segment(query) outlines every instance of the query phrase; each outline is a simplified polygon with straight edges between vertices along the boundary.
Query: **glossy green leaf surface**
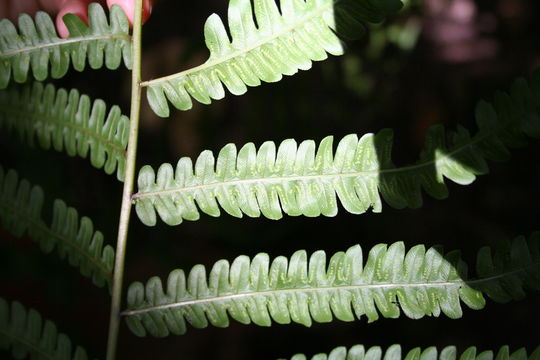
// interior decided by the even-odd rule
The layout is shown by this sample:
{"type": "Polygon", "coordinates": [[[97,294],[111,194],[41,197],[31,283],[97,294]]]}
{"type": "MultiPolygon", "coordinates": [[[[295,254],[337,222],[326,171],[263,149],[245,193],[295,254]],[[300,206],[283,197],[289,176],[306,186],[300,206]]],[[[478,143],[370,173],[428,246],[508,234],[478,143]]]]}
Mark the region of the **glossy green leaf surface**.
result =
{"type": "Polygon", "coordinates": [[[82,95],[76,90],[57,89],[51,84],[44,85],[35,81],[32,85],[21,86],[17,85],[5,90],[0,90],[0,128],[4,127],[9,131],[16,131],[21,139],[32,146],[36,140],[41,147],[47,149],[52,148],[57,151],[64,151],[71,156],[89,157],[92,165],[97,168],[102,168],[108,174],[116,173],[118,179],[123,181],[125,169],[125,159],[129,133],[129,118],[122,114],[118,106],[114,106],[107,112],[106,106],[103,100],[97,99],[92,102],[87,95],[82,95]]]}
{"type": "Polygon", "coordinates": [[[65,39],[59,37],[52,19],[47,13],[39,11],[33,19],[27,14],[20,15],[17,28],[10,20],[0,19],[0,89],[6,87],[12,79],[19,83],[26,82],[31,71],[35,79],[41,81],[50,76],[54,78],[60,78],[65,75],[71,64],[78,71],[83,71],[88,63],[93,70],[105,66],[109,69],[117,69],[123,61],[127,67],[131,69],[131,38],[129,34],[129,24],[127,18],[119,6],[112,6],[108,19],[103,8],[97,3],[91,3],[88,10],[89,26],[76,16],[72,14],[65,15],[64,20],[69,32],[69,37],[65,39]]]}
{"type": "Polygon", "coordinates": [[[358,245],[333,255],[327,264],[325,251],[318,251],[308,257],[305,251],[297,251],[290,258],[278,257],[271,262],[267,254],[261,253],[251,259],[246,256],[239,256],[231,264],[225,260],[218,261],[207,275],[204,265],[197,265],[187,274],[182,270],[173,270],[164,285],[158,277],[150,278],[145,285],[139,282],[130,284],[127,297],[128,308],[123,314],[130,329],[138,336],[152,335],[159,337],[186,333],[188,323],[197,328],[204,328],[209,324],[220,327],[229,326],[229,317],[244,324],[252,323],[262,326],[270,326],[272,321],[282,324],[294,322],[309,326],[314,322],[328,322],[336,318],[343,321],[351,321],[365,316],[370,323],[380,317],[397,318],[403,313],[413,319],[444,314],[451,318],[460,318],[462,314],[461,302],[473,309],[482,309],[486,303],[482,291],[496,300],[522,298],[524,289],[540,289],[540,233],[535,233],[527,240],[518,238],[495,253],[496,267],[485,266],[493,261],[488,250],[481,250],[478,258],[479,278],[469,280],[468,269],[457,250],[444,254],[439,246],[426,250],[421,244],[406,251],[403,242],[373,246],[364,262],[362,248],[358,245]]]}
{"type": "Polygon", "coordinates": [[[323,139],[317,148],[314,141],[309,140],[298,143],[290,138],[277,146],[272,142],[264,142],[257,151],[254,144],[248,143],[239,150],[232,144],[226,145],[219,153],[216,159],[211,151],[203,151],[194,164],[190,158],[181,158],[174,169],[170,164],[162,164],[157,173],[149,166],[143,166],[138,175],[138,192],[133,196],[138,216],[145,225],[156,225],[158,215],[168,225],[178,225],[184,220],[198,220],[201,211],[212,216],[221,216],[221,208],[228,214],[238,217],[245,215],[253,217],[263,216],[272,219],[280,219],[284,213],[291,216],[336,216],[338,209],[338,199],[348,213],[361,214],[370,209],[376,213],[382,210],[382,198],[393,208],[416,207],[422,206],[422,190],[439,200],[448,196],[445,178],[462,185],[472,184],[477,175],[488,173],[487,160],[508,160],[509,154],[508,147],[526,144],[526,136],[540,138],[540,72],[536,72],[530,87],[524,79],[516,81],[509,94],[497,93],[493,105],[483,101],[476,107],[476,122],[480,130],[473,136],[461,126],[454,132],[445,132],[442,126],[436,125],[429,130],[424,150],[415,164],[397,168],[392,161],[392,130],[383,130],[376,134],[367,134],[359,138],[353,134],[342,138],[334,152],[331,136],[323,139]]]}
{"type": "Polygon", "coordinates": [[[43,206],[43,190],[38,186],[33,186],[25,179],[19,180],[17,173],[13,170],[5,172],[0,165],[0,219],[2,227],[18,238],[26,234],[33,240],[38,243],[44,252],[49,253],[56,249],[61,259],[66,258],[71,265],[79,268],[82,275],[91,278],[97,286],[111,285],[114,262],[114,249],[109,245],[105,245],[103,236],[100,231],[95,231],[92,221],[87,217],[80,217],[74,208],[68,207],[62,200],[55,200],[51,224],[47,225],[42,218],[41,213],[43,206]]]}
{"type": "MultiPolygon", "coordinates": [[[[534,349],[529,356],[525,348],[521,348],[511,353],[508,346],[503,346],[496,352],[490,350],[478,351],[476,347],[469,347],[459,353],[455,346],[446,346],[440,350],[435,347],[422,348],[418,347],[404,353],[400,345],[393,345],[384,350],[379,346],[366,347],[362,345],[355,345],[348,349],[344,347],[337,347],[327,354],[317,354],[308,359],[315,360],[528,360],[536,360],[540,359],[540,346],[534,349]]],[[[302,354],[297,354],[290,358],[290,360],[307,360],[308,358],[302,354]]]]}
{"type": "Polygon", "coordinates": [[[142,83],[147,87],[147,95],[150,105],[156,114],[166,118],[169,114],[168,100],[179,110],[189,110],[192,106],[192,98],[201,103],[208,104],[213,100],[222,99],[225,95],[224,85],[234,95],[244,94],[249,86],[258,86],[263,82],[276,82],[282,79],[282,75],[292,75],[301,70],[311,69],[312,62],[327,59],[327,53],[334,55],[341,55],[345,48],[339,37],[356,38],[364,34],[363,22],[381,22],[390,14],[395,13],[403,4],[398,0],[280,0],[279,5],[273,0],[254,0],[252,5],[252,0],[231,0],[228,9],[228,32],[220,17],[214,14],[209,17],[204,27],[204,34],[207,47],[210,52],[208,60],[202,65],[176,74],[142,83]]]}
{"type": "Polygon", "coordinates": [[[11,353],[14,359],[51,360],[87,360],[88,358],[86,351],[78,345],[74,350],[70,338],[63,333],[59,333],[55,324],[49,320],[43,320],[41,315],[34,309],[27,310],[23,305],[15,301],[10,304],[4,299],[0,297],[0,348],[8,350],[11,348],[11,353]]]}

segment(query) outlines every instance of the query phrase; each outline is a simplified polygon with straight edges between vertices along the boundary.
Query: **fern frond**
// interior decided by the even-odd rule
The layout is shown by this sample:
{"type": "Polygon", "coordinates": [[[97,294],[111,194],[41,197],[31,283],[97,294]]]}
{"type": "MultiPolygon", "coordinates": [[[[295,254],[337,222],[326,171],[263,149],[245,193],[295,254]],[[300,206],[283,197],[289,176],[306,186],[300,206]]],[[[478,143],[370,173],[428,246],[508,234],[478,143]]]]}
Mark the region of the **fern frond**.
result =
{"type": "Polygon", "coordinates": [[[10,169],[6,174],[0,165],[0,219],[3,227],[17,237],[22,237],[26,232],[33,241],[38,243],[44,252],[51,253],[56,247],[59,255],[62,259],[67,257],[70,264],[79,268],[82,275],[91,278],[96,285],[101,287],[107,283],[109,287],[111,286],[114,261],[114,249],[109,245],[105,245],[102,233],[94,230],[92,221],[87,217],[80,217],[75,209],[68,207],[62,200],[55,200],[53,210],[53,217],[50,227],[43,220],[41,214],[43,203],[43,190],[38,186],[33,186],[25,179],[19,181],[17,173],[10,169]]]}
{"type": "Polygon", "coordinates": [[[138,192],[133,196],[138,216],[145,225],[156,225],[156,211],[163,221],[170,225],[176,225],[185,220],[198,220],[200,211],[213,216],[220,216],[220,206],[230,215],[241,217],[245,214],[252,217],[264,216],[271,219],[280,219],[283,212],[292,216],[335,216],[338,210],[336,195],[347,212],[361,214],[371,208],[375,213],[382,210],[381,195],[389,205],[395,208],[416,208],[422,205],[422,189],[439,200],[448,196],[444,177],[463,185],[472,183],[478,175],[488,173],[486,159],[504,160],[509,156],[507,148],[525,143],[525,135],[540,138],[540,72],[536,72],[531,89],[524,80],[516,81],[509,95],[500,93],[495,96],[494,106],[482,101],[476,107],[476,121],[480,131],[473,137],[462,127],[446,135],[442,126],[436,125],[429,130],[425,148],[416,164],[397,169],[391,160],[392,131],[387,129],[375,135],[367,134],[358,139],[356,135],[348,135],[340,141],[333,155],[332,137],[323,138],[317,150],[313,140],[304,141],[299,145],[292,139],[284,140],[277,149],[273,142],[265,142],[258,150],[249,142],[238,151],[233,144],[226,145],[215,159],[211,151],[203,151],[193,166],[190,158],[180,158],[174,171],[170,164],[162,164],[156,175],[152,167],[146,166],[140,170],[138,178],[138,192]]]}
{"type": "Polygon", "coordinates": [[[128,310],[123,313],[130,329],[138,336],[150,335],[161,337],[172,334],[184,334],[189,323],[196,328],[203,328],[210,324],[220,327],[228,326],[230,317],[244,324],[253,323],[262,326],[270,326],[273,321],[282,324],[294,322],[309,326],[314,322],[330,322],[334,317],[347,322],[366,315],[368,322],[378,320],[379,314],[386,318],[398,318],[401,311],[408,317],[416,319],[426,316],[438,316],[442,313],[451,318],[462,317],[461,301],[473,309],[482,309],[486,303],[481,290],[488,289],[487,294],[497,300],[522,297],[524,288],[540,290],[540,233],[535,233],[527,240],[518,237],[508,248],[496,253],[492,260],[487,249],[479,253],[480,278],[468,280],[467,266],[461,259],[458,250],[444,254],[439,246],[426,250],[421,244],[406,251],[402,241],[391,245],[379,244],[372,248],[364,265],[362,251],[359,245],[333,255],[327,265],[324,251],[317,251],[308,259],[305,251],[296,251],[288,262],[285,257],[277,257],[271,264],[267,254],[258,254],[251,260],[246,256],[240,256],[230,264],[225,259],[216,263],[208,276],[203,265],[196,265],[187,275],[181,270],[173,270],[168,277],[165,292],[160,278],[153,277],[144,285],[138,281],[130,285],[127,296],[128,310]],[[493,261],[498,264],[492,268],[487,265],[493,261]]]}
{"type": "Polygon", "coordinates": [[[327,59],[327,53],[334,55],[341,55],[345,49],[338,36],[347,37],[357,37],[365,31],[361,22],[381,22],[386,16],[399,10],[402,5],[400,0],[318,0],[314,1],[298,0],[280,0],[279,7],[274,0],[255,0],[253,9],[250,0],[230,0],[228,14],[229,35],[220,17],[214,13],[207,19],[204,29],[205,41],[210,53],[208,60],[200,66],[172,75],[142,83],[142,86],[148,86],[147,93],[149,104],[157,115],[164,117],[169,116],[169,107],[167,99],[178,109],[185,110],[192,108],[192,98],[204,104],[209,104],[212,99],[222,99],[225,95],[223,84],[234,95],[244,94],[247,90],[247,86],[259,86],[262,82],[275,82],[281,80],[282,75],[292,75],[301,70],[311,69],[312,62],[327,59]]]}
{"type": "MultiPolygon", "coordinates": [[[[393,345],[389,347],[384,351],[378,346],[374,346],[367,348],[362,345],[356,345],[347,350],[345,347],[338,347],[334,349],[328,354],[319,354],[312,356],[310,360],[412,360],[496,360],[536,360],[540,359],[540,346],[538,346],[529,356],[525,348],[521,348],[511,353],[508,346],[502,346],[498,351],[495,356],[493,351],[489,350],[478,352],[476,347],[469,347],[459,355],[456,346],[446,346],[439,352],[436,347],[428,347],[424,349],[418,347],[411,350],[403,356],[401,346],[399,345],[393,345]]],[[[296,354],[289,360],[307,360],[306,356],[302,354],[296,354]]]]}
{"type": "Polygon", "coordinates": [[[129,34],[129,24],[126,16],[119,6],[113,6],[110,11],[109,19],[100,5],[96,3],[89,4],[88,14],[89,26],[76,16],[72,14],[65,15],[64,20],[69,32],[69,36],[66,40],[58,37],[53,21],[46,12],[38,12],[34,19],[25,14],[20,15],[17,29],[13,23],[6,19],[0,19],[0,89],[5,88],[9,83],[11,78],[20,83],[26,82],[30,68],[35,79],[41,81],[50,75],[54,78],[60,78],[65,75],[71,63],[78,72],[84,70],[87,61],[92,69],[97,69],[105,66],[109,69],[117,69],[123,60],[126,67],[131,68],[131,38],[129,34]]]}
{"type": "Polygon", "coordinates": [[[122,115],[119,106],[113,106],[107,114],[105,102],[99,98],[92,103],[88,95],[80,95],[78,91],[74,89],[68,92],[64,89],[57,89],[51,84],[44,85],[36,81],[32,85],[14,86],[6,90],[0,91],[0,128],[5,127],[11,131],[16,130],[22,140],[34,146],[36,136],[40,146],[46,149],[52,147],[57,151],[66,151],[68,155],[73,156],[77,155],[83,158],[90,156],[90,163],[97,168],[103,168],[106,173],[110,174],[116,171],[118,180],[123,180],[125,169],[125,159],[129,133],[129,117],[122,115]]]}
{"type": "Polygon", "coordinates": [[[12,356],[16,359],[26,359],[29,355],[29,359],[72,360],[84,360],[88,359],[86,351],[79,346],[76,346],[74,352],[71,341],[68,336],[62,333],[58,333],[56,325],[52,321],[48,320],[43,321],[42,317],[36,310],[32,309],[28,310],[18,302],[14,301],[10,306],[6,300],[0,297],[0,348],[7,350],[11,349],[12,356]]]}

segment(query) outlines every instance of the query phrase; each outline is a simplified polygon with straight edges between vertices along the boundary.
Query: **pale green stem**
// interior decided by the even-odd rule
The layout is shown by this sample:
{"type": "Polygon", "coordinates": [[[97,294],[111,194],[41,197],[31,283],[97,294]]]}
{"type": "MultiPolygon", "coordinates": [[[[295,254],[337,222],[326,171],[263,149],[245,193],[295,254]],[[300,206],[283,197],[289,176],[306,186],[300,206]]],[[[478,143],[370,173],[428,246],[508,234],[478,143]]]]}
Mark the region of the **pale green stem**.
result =
{"type": "Polygon", "coordinates": [[[126,157],[126,168],[118,232],[113,280],[111,306],[106,360],[114,360],[116,357],[120,320],[120,311],[124,270],[125,256],[129,223],[132,205],[131,201],[134,185],[139,120],[141,96],[141,45],[142,23],[142,0],[135,0],[133,35],[133,50],[132,54],[133,58],[130,121],[129,139],[126,157]]]}

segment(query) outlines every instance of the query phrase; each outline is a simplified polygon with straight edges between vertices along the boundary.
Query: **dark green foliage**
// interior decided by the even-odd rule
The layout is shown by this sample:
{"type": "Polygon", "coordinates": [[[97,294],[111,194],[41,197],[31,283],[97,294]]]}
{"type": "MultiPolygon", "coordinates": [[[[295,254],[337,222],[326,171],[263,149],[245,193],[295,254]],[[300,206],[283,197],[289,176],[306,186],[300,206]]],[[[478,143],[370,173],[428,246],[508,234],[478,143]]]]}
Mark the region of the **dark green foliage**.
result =
{"type": "Polygon", "coordinates": [[[79,267],[82,275],[91,277],[96,286],[111,285],[114,260],[114,249],[109,245],[105,245],[102,233],[94,230],[92,221],[87,217],[80,217],[75,209],[68,207],[62,200],[55,200],[53,210],[53,217],[50,227],[42,219],[41,213],[43,205],[43,190],[38,186],[33,186],[25,179],[19,181],[17,173],[10,169],[6,174],[0,165],[0,219],[3,227],[14,235],[20,237],[27,233],[32,240],[39,243],[42,250],[48,254],[56,248],[60,257],[67,258],[71,265],[79,267]]]}
{"type": "Polygon", "coordinates": [[[35,309],[26,310],[25,307],[18,302],[12,302],[10,307],[7,301],[0,297],[0,348],[8,350],[10,347],[12,355],[15,359],[25,359],[28,357],[33,360],[84,360],[88,359],[86,352],[83,348],[76,346],[74,352],[70,339],[64,334],[58,332],[55,324],[49,320],[43,321],[41,316],[35,309]]]}
{"type": "Polygon", "coordinates": [[[110,69],[117,69],[123,60],[127,67],[131,68],[131,38],[129,34],[129,22],[120,7],[114,6],[111,10],[109,21],[103,9],[98,3],[92,3],[89,7],[89,27],[82,21],[77,16],[70,14],[65,17],[65,22],[70,34],[67,39],[59,38],[52,20],[46,12],[38,12],[34,20],[29,16],[23,13],[19,18],[18,29],[7,19],[0,20],[0,89],[6,87],[9,83],[11,78],[20,83],[26,82],[31,68],[35,79],[40,81],[46,79],[49,75],[55,78],[60,78],[65,75],[71,63],[76,70],[84,71],[87,60],[91,68],[95,69],[100,68],[104,65],[110,69]]]}
{"type": "Polygon", "coordinates": [[[343,321],[352,321],[365,315],[369,322],[378,320],[379,314],[386,318],[398,318],[402,310],[407,317],[417,319],[427,316],[438,316],[442,313],[451,318],[462,317],[461,301],[473,309],[482,309],[485,303],[482,291],[495,300],[519,299],[523,297],[525,289],[540,290],[540,233],[535,233],[527,240],[519,238],[499,249],[492,258],[489,248],[480,249],[477,262],[478,276],[474,281],[469,279],[467,266],[461,259],[458,250],[444,254],[439,246],[425,250],[423,245],[415,246],[406,253],[404,243],[374,245],[364,263],[361,247],[357,245],[344,252],[334,254],[327,265],[325,251],[317,251],[309,259],[304,251],[296,251],[289,261],[284,257],[278,257],[270,264],[268,254],[258,254],[251,260],[246,256],[237,257],[232,264],[225,260],[217,262],[207,276],[204,266],[198,264],[186,275],[183,270],[174,270],[168,277],[165,292],[160,278],[153,277],[144,285],[138,281],[130,285],[127,298],[128,310],[124,312],[128,326],[138,336],[150,335],[161,337],[171,334],[183,334],[186,330],[186,322],[197,328],[204,328],[210,324],[221,327],[228,326],[230,317],[244,324],[252,323],[269,327],[273,321],[283,324],[294,322],[310,326],[313,322],[330,322],[334,317],[343,321]]]}
{"type": "Polygon", "coordinates": [[[22,140],[33,146],[36,138],[40,146],[46,149],[53,147],[56,151],[65,151],[71,156],[90,157],[91,164],[97,168],[103,168],[108,175],[116,171],[118,180],[123,180],[125,169],[125,157],[128,140],[129,121],[128,116],[122,115],[119,106],[113,106],[107,114],[105,102],[99,98],[92,103],[88,95],[80,95],[76,89],[68,92],[64,89],[57,89],[51,84],[45,85],[35,81],[32,85],[14,86],[7,90],[0,92],[0,126],[12,131],[16,131],[22,140]]]}
{"type": "Polygon", "coordinates": [[[492,255],[490,247],[483,247],[478,254],[476,269],[479,279],[471,284],[477,287],[489,297],[495,301],[503,303],[513,300],[520,300],[525,298],[525,288],[540,290],[540,232],[536,232],[531,235],[528,241],[522,236],[515,239],[511,246],[509,243],[501,243],[492,255]],[[490,281],[483,281],[480,279],[490,279],[490,281]]]}

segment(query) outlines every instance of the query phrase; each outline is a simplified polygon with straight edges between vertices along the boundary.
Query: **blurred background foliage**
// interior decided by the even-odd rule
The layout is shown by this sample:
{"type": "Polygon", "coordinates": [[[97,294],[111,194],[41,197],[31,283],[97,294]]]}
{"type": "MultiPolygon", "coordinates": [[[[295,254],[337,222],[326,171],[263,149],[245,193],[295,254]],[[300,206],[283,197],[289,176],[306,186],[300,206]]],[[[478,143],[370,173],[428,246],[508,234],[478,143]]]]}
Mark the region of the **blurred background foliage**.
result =
{"type": "MultiPolygon", "coordinates": [[[[474,132],[473,111],[478,99],[491,99],[496,90],[507,90],[513,78],[528,75],[540,64],[540,2],[532,0],[409,0],[401,13],[387,23],[370,27],[366,38],[349,44],[348,54],[315,64],[312,70],[249,90],[243,97],[229,96],[208,106],[197,104],[188,112],[174,111],[170,119],[157,118],[144,103],[139,146],[138,167],[147,164],[157,167],[164,162],[176,163],[180,156],[197,156],[204,148],[218,151],[224,144],[283,140],[287,138],[320,140],[327,135],[363,134],[389,127],[395,130],[394,156],[397,166],[415,161],[422,148],[426,130],[431,124],[444,123],[451,129],[460,123],[474,132]]],[[[419,243],[444,245],[447,250],[461,248],[472,269],[477,248],[539,229],[537,202],[540,198],[539,141],[512,152],[510,163],[490,164],[491,173],[467,187],[449,183],[450,197],[442,202],[426,197],[422,209],[395,210],[385,206],[382,214],[349,215],[343,211],[335,218],[286,218],[277,222],[265,219],[202,216],[201,220],[170,228],[161,223],[153,229],[145,227],[134,217],[131,225],[126,267],[126,284],[158,275],[165,278],[175,267],[187,269],[198,263],[210,266],[219,259],[266,252],[272,257],[291,254],[297,249],[339,251],[359,242],[366,251],[376,243],[402,241],[409,247],[419,243]]],[[[190,330],[182,337],[138,339],[123,326],[120,341],[120,359],[178,359],[180,351],[186,359],[270,359],[299,352],[325,352],[339,345],[387,345],[400,342],[407,350],[413,346],[478,345],[483,349],[504,345],[533,347],[538,344],[539,294],[529,294],[526,300],[505,305],[491,303],[482,311],[466,310],[463,320],[427,318],[415,321],[404,318],[398,320],[382,319],[370,325],[364,321],[315,324],[309,329],[296,324],[263,328],[234,323],[227,329],[190,330]]],[[[0,229],[0,263],[2,296],[9,300],[16,299],[56,321],[60,329],[98,358],[104,355],[110,298],[105,290],[98,289],[55,256],[42,254],[28,238],[16,239],[0,229]]],[[[60,198],[91,219],[114,246],[122,185],[113,177],[89,167],[86,161],[50,151],[26,148],[16,137],[2,132],[0,136],[0,154],[5,168],[16,168],[21,176],[46,189],[46,209],[50,209],[54,198],[60,198]]],[[[173,0],[160,0],[144,30],[143,79],[163,76],[199,64],[207,58],[202,29],[206,18],[212,11],[226,17],[227,0],[209,0],[186,3],[173,0]]],[[[57,83],[121,106],[127,115],[129,108],[129,72],[100,70],[71,74],[57,83]]]]}

